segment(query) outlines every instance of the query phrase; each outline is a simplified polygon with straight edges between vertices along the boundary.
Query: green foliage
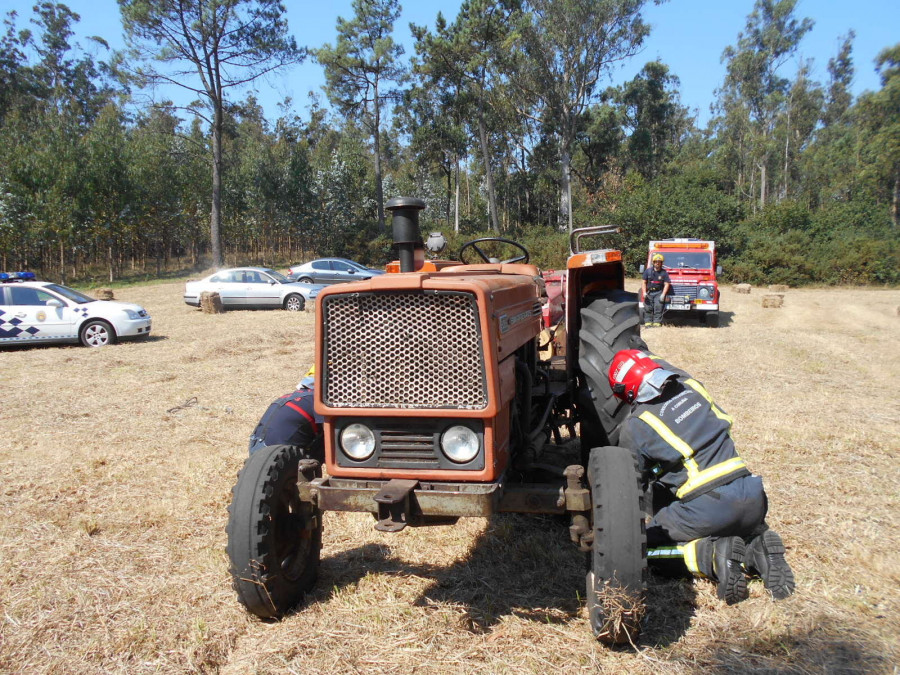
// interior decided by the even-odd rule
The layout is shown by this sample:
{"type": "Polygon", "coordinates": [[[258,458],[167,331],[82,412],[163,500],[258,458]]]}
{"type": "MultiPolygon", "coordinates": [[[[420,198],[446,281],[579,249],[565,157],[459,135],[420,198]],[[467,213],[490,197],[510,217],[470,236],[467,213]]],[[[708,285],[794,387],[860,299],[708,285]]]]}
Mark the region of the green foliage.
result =
{"type": "MultiPolygon", "coordinates": [[[[698,131],[679,101],[677,76],[662,62],[650,62],[630,83],[602,89],[611,60],[627,57],[645,33],[639,0],[536,2],[466,0],[452,22],[438,16],[432,32],[416,26],[415,81],[400,81],[404,63],[391,34],[399,7],[394,0],[357,1],[336,45],[316,52],[329,66],[334,115],[314,100],[301,118],[285,100],[282,117],[270,123],[255,98],[226,102],[224,92],[238,83],[241,54],[229,51],[221,73],[176,57],[176,44],[205,46],[207,13],[184,26],[165,24],[209,5],[151,0],[120,0],[134,48],[144,48],[140,60],[97,61],[71,40],[78,17],[64,6],[42,1],[34,10],[33,32],[18,29],[16,15],[6,15],[0,43],[0,266],[33,269],[46,278],[112,279],[207,267],[216,257],[216,189],[220,195],[222,252],[230,263],[290,263],[326,255],[344,255],[378,267],[397,257],[378,217],[381,199],[404,195],[425,199],[421,232],[441,231],[450,242],[442,257],[454,258],[465,241],[494,234],[522,242],[543,270],[564,266],[569,244],[559,198],[570,180],[573,226],[620,225],[625,231],[597,245],[623,248],[630,272],[644,259],[648,239],[688,236],[716,240],[727,279],[763,284],[900,284],[900,44],[884,50],[876,62],[882,89],[852,98],[852,32],[828,65],[827,86],[812,81],[813,63],[801,63],[790,80],[780,71],[784,61],[801,52],[809,21],[795,17],[794,0],[758,0],[736,45],[725,52],[727,74],[719,97],[719,115],[707,132],[698,131]],[[187,120],[172,104],[132,111],[126,90],[112,85],[114,72],[172,75],[208,98],[187,120]],[[631,17],[618,34],[602,34],[601,26],[613,17],[631,17]],[[199,73],[221,78],[219,91],[207,91],[199,73]],[[175,30],[158,48],[152,37],[164,24],[175,30]],[[402,111],[392,113],[387,102],[402,99],[402,111]],[[568,151],[572,174],[559,170],[568,151]],[[217,172],[210,172],[210,155],[221,159],[217,172]]],[[[228,22],[241,15],[247,21],[228,39],[272,39],[246,63],[249,75],[303,54],[287,39],[277,0],[228,0],[217,4],[228,22]]]]}

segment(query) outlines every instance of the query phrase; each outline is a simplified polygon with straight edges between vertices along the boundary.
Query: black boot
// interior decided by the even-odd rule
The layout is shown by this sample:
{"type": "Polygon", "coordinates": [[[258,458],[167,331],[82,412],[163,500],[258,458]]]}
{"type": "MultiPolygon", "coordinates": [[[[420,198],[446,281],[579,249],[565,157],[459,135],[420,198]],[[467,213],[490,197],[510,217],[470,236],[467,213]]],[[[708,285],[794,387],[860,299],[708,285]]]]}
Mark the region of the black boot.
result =
{"type": "Polygon", "coordinates": [[[747,598],[748,594],[746,579],[743,572],[742,565],[744,561],[745,547],[743,539],[739,537],[724,537],[713,540],[713,569],[717,583],[717,596],[728,604],[735,604],[747,598]]]}
{"type": "Polygon", "coordinates": [[[793,573],[784,556],[785,548],[781,538],[773,529],[768,529],[760,535],[754,538],[747,547],[744,566],[749,574],[761,577],[766,588],[775,599],[784,599],[791,595],[796,587],[793,573]]]}
{"type": "Polygon", "coordinates": [[[697,567],[701,575],[715,581],[717,585],[717,596],[728,604],[736,604],[748,597],[747,583],[742,566],[744,561],[745,545],[743,539],[739,537],[728,537],[714,538],[708,537],[697,541],[695,547],[697,567]]]}

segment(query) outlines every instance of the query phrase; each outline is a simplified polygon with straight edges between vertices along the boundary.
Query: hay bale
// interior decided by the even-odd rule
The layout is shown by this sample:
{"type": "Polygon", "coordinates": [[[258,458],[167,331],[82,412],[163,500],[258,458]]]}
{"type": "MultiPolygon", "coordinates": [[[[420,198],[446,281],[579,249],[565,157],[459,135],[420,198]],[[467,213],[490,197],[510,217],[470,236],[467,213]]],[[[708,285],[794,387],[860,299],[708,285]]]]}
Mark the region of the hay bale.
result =
{"type": "Polygon", "coordinates": [[[751,284],[745,283],[737,284],[734,287],[735,292],[742,294],[750,294],[752,288],[751,284]]]}
{"type": "Polygon", "coordinates": [[[102,300],[115,300],[113,290],[110,288],[99,288],[97,291],[97,299],[102,300]]]}
{"type": "Polygon", "coordinates": [[[204,313],[214,314],[223,313],[225,310],[219,293],[213,292],[205,291],[201,293],[200,302],[201,308],[204,313]]]}
{"type": "Polygon", "coordinates": [[[783,306],[784,293],[773,293],[771,294],[767,294],[762,297],[762,307],[767,308],[779,308],[783,306]]]}
{"type": "Polygon", "coordinates": [[[789,286],[782,284],[774,284],[768,286],[768,290],[775,293],[783,293],[789,290],[789,286]]]}

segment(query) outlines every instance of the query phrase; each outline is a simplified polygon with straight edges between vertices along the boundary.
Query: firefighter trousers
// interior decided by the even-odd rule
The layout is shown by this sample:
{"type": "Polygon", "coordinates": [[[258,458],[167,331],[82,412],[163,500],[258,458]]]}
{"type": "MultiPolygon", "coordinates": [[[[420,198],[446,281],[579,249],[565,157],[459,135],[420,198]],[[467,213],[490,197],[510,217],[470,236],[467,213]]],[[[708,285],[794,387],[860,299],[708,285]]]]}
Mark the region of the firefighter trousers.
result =
{"type": "MultiPolygon", "coordinates": [[[[688,501],[674,500],[658,509],[647,527],[648,562],[654,570],[669,576],[684,576],[689,570],[683,561],[672,555],[672,550],[682,550],[686,544],[708,537],[740,536],[749,539],[768,529],[765,520],[768,507],[767,499],[760,476],[751,476],[742,477],[688,501]]],[[[659,494],[654,494],[654,509],[659,502],[659,494]]]]}

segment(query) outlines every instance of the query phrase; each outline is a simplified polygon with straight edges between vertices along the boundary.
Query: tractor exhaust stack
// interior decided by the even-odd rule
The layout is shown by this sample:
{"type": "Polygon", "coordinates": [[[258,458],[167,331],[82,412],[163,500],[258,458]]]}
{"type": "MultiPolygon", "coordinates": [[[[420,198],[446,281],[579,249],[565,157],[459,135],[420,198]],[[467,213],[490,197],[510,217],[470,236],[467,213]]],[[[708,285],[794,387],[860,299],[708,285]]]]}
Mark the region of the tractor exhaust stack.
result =
{"type": "Polygon", "coordinates": [[[419,211],[425,208],[425,202],[420,199],[408,197],[396,197],[389,200],[384,208],[392,213],[392,223],[393,243],[397,250],[400,264],[400,272],[415,272],[415,255],[416,249],[423,250],[423,243],[419,223],[419,211]]]}

